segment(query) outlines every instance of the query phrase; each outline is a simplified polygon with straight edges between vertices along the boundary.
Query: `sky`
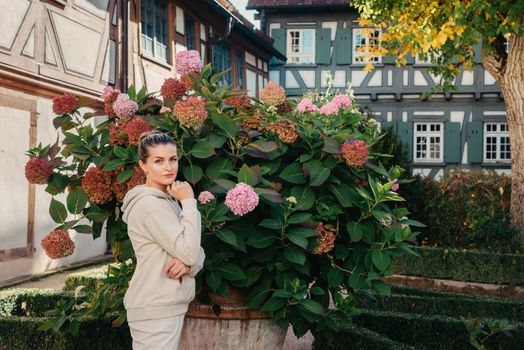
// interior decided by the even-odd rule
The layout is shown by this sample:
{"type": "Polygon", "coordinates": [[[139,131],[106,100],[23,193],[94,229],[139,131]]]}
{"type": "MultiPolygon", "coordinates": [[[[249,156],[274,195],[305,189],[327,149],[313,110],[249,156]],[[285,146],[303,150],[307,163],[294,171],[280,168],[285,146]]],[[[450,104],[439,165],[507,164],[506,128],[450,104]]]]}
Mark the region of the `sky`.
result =
{"type": "Polygon", "coordinates": [[[236,8],[240,13],[250,21],[258,28],[260,28],[260,22],[254,20],[254,14],[257,12],[253,10],[248,11],[245,9],[247,5],[248,0],[229,0],[236,8]]]}

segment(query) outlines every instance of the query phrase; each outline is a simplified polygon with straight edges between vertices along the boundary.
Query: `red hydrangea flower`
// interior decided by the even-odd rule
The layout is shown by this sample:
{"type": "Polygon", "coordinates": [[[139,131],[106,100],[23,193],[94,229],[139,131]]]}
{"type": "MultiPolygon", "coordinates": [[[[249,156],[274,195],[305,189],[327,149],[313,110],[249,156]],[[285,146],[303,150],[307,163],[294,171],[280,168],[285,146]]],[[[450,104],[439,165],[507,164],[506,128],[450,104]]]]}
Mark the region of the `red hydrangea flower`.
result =
{"type": "Polygon", "coordinates": [[[364,141],[358,140],[354,140],[353,142],[344,144],[340,146],[341,152],[342,152],[342,156],[345,160],[348,165],[357,167],[361,166],[366,163],[368,154],[367,146],[364,141]]]}
{"type": "Polygon", "coordinates": [[[236,95],[228,97],[229,98],[224,99],[224,104],[228,105],[235,108],[238,112],[239,111],[251,108],[251,100],[248,96],[244,94],[239,94],[241,95],[236,95]]]}
{"type": "Polygon", "coordinates": [[[109,129],[110,137],[109,141],[111,145],[127,145],[128,139],[126,132],[126,126],[129,120],[125,119],[120,119],[114,123],[110,124],[109,129]]]}
{"type": "Polygon", "coordinates": [[[180,82],[184,84],[187,88],[188,89],[193,89],[197,86],[197,82],[196,82],[192,79],[191,78],[198,80],[200,79],[199,75],[195,72],[194,71],[190,72],[181,76],[180,78],[180,82]]]}
{"type": "Polygon", "coordinates": [[[282,119],[276,122],[271,122],[268,126],[267,130],[270,132],[275,133],[282,142],[290,144],[294,142],[298,139],[298,134],[297,130],[296,125],[293,121],[286,119],[282,119]]]}
{"type": "Polygon", "coordinates": [[[208,113],[205,107],[205,101],[196,97],[192,96],[186,100],[177,102],[174,109],[174,114],[178,119],[181,125],[188,127],[201,127],[208,116],[208,113]]]}
{"type": "Polygon", "coordinates": [[[314,249],[313,254],[319,254],[328,253],[333,250],[337,232],[336,228],[332,225],[329,224],[325,225],[320,221],[316,228],[318,235],[316,239],[318,244],[318,246],[314,249]]]}
{"type": "Polygon", "coordinates": [[[160,93],[165,99],[174,100],[178,100],[182,98],[186,92],[189,87],[180,80],[173,78],[167,78],[164,82],[160,89],[160,93]]]}
{"type": "Polygon", "coordinates": [[[50,233],[41,241],[41,245],[45,252],[47,256],[53,259],[58,259],[72,255],[75,249],[75,245],[66,231],[57,230],[50,233]]]}
{"type": "Polygon", "coordinates": [[[283,88],[271,81],[269,81],[264,89],[260,93],[260,99],[270,105],[274,106],[278,106],[282,104],[286,101],[286,96],[284,88],[283,88]]]}
{"type": "Polygon", "coordinates": [[[26,163],[25,170],[25,176],[29,183],[34,184],[47,184],[48,181],[53,172],[53,166],[47,162],[42,160],[38,158],[32,158],[26,163]]]}
{"type": "Polygon", "coordinates": [[[145,183],[146,179],[145,175],[141,169],[137,164],[134,168],[134,172],[132,176],[128,180],[124,182],[119,184],[117,181],[118,172],[114,172],[113,186],[113,190],[116,198],[118,202],[122,202],[124,198],[128,191],[137,186],[145,183]]]}
{"type": "Polygon", "coordinates": [[[119,90],[114,89],[110,86],[106,86],[103,91],[102,96],[104,100],[104,110],[108,117],[116,117],[116,114],[113,108],[113,104],[119,96],[120,92],[119,90]]]}
{"type": "Polygon", "coordinates": [[[57,115],[62,115],[72,113],[78,106],[78,100],[76,96],[66,93],[56,97],[52,100],[53,104],[53,112],[57,115]]]}
{"type": "Polygon", "coordinates": [[[109,202],[113,198],[112,173],[103,171],[97,167],[93,167],[88,169],[82,180],[82,187],[84,191],[88,197],[89,201],[96,204],[103,204],[109,202]]]}
{"type": "Polygon", "coordinates": [[[133,118],[125,124],[124,129],[128,139],[129,144],[133,144],[138,146],[139,137],[143,133],[151,130],[151,127],[141,118],[133,118]]]}

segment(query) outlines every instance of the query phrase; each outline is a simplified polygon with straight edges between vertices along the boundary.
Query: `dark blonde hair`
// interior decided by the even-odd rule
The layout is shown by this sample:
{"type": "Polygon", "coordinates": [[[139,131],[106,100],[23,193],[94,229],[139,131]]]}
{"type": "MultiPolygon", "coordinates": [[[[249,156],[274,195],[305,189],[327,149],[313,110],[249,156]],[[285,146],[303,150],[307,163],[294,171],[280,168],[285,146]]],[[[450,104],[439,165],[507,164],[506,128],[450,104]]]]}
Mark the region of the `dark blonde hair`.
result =
{"type": "Polygon", "coordinates": [[[158,145],[173,144],[176,148],[176,142],[172,137],[165,133],[158,131],[154,130],[152,131],[145,132],[140,135],[138,142],[138,157],[142,162],[146,162],[149,155],[149,147],[154,147],[158,145]]]}

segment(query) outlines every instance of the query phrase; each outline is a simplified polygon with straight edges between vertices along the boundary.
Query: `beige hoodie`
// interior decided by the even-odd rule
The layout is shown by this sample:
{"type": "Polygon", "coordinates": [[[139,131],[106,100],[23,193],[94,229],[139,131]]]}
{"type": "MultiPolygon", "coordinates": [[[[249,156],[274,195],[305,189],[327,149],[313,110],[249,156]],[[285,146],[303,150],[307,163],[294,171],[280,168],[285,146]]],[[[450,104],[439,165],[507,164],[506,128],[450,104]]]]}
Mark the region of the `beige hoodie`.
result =
{"type": "Polygon", "coordinates": [[[194,277],[203,266],[205,256],[203,250],[200,246],[201,240],[201,218],[194,198],[181,201],[182,209],[169,195],[155,188],[142,185],[134,188],[127,193],[123,201],[123,220],[128,224],[128,234],[131,240],[137,260],[137,266],[130,283],[124,299],[124,305],[127,310],[127,317],[129,321],[164,318],[184,314],[187,310],[189,302],[193,300],[195,295],[195,281],[194,277]],[[163,270],[170,257],[175,257],[191,267],[191,274],[175,280],[163,275],[163,270]]]}

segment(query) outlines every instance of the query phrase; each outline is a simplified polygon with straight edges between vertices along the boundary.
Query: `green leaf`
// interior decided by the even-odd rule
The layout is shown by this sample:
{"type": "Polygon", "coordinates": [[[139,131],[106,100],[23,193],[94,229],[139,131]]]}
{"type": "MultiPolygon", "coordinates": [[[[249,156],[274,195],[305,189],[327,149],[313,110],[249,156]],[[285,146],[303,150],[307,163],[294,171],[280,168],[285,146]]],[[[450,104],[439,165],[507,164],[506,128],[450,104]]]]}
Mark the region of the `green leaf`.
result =
{"type": "Polygon", "coordinates": [[[236,185],[233,181],[222,179],[215,179],[214,182],[221,187],[226,190],[229,190],[235,187],[236,185]]]}
{"type": "Polygon", "coordinates": [[[203,171],[201,167],[197,165],[191,164],[192,165],[187,164],[183,169],[183,174],[185,179],[189,182],[194,185],[200,181],[203,175],[203,171]]]}
{"type": "Polygon", "coordinates": [[[48,184],[45,191],[52,195],[56,195],[63,192],[69,183],[69,178],[68,176],[57,173],[53,173],[49,179],[48,184]]]}
{"type": "Polygon", "coordinates": [[[294,186],[291,190],[291,195],[297,199],[297,204],[295,208],[298,210],[308,210],[312,208],[315,203],[315,194],[313,190],[308,187],[302,186],[294,186]]]}
{"type": "Polygon", "coordinates": [[[340,270],[330,269],[327,274],[327,279],[329,287],[332,288],[338,287],[344,280],[344,275],[340,270]]]}
{"type": "Polygon", "coordinates": [[[274,298],[272,297],[265,303],[261,309],[261,311],[268,312],[273,312],[284,307],[287,303],[287,300],[280,298],[274,298]]]}
{"type": "Polygon", "coordinates": [[[224,263],[215,269],[222,272],[223,279],[224,278],[231,281],[237,281],[242,280],[246,278],[246,276],[242,270],[241,268],[236,265],[229,263],[224,263]]]}
{"type": "Polygon", "coordinates": [[[247,164],[243,164],[238,173],[238,178],[237,178],[239,183],[242,182],[251,186],[255,186],[258,182],[258,178],[254,172],[247,164]]]}
{"type": "Polygon", "coordinates": [[[356,222],[350,221],[347,225],[347,230],[351,239],[352,242],[357,242],[361,240],[364,235],[365,231],[365,226],[356,222]]]}
{"type": "Polygon", "coordinates": [[[342,185],[330,185],[329,188],[332,194],[334,194],[337,199],[339,202],[344,208],[353,207],[355,206],[354,199],[357,195],[354,191],[352,191],[350,187],[344,184],[340,184],[342,185]]]}
{"type": "Polygon", "coordinates": [[[298,265],[303,265],[306,261],[306,255],[304,249],[298,247],[293,245],[289,245],[291,246],[287,246],[284,250],[284,255],[287,260],[293,263],[300,264],[298,265]]]}
{"type": "Polygon", "coordinates": [[[322,162],[316,159],[314,159],[304,164],[309,170],[309,185],[314,187],[322,185],[328,179],[331,174],[331,170],[323,165],[322,162]]]}
{"type": "Polygon", "coordinates": [[[272,245],[277,239],[271,232],[265,231],[259,231],[257,230],[251,233],[250,232],[247,242],[248,245],[255,248],[261,249],[266,248],[272,245]]]}
{"type": "Polygon", "coordinates": [[[215,113],[211,113],[211,120],[225,133],[224,137],[225,136],[235,141],[236,135],[240,129],[235,121],[234,121],[229,117],[221,114],[215,113]]]}
{"type": "Polygon", "coordinates": [[[304,249],[306,249],[308,245],[308,239],[298,234],[288,234],[287,237],[291,242],[304,249]]]}
{"type": "Polygon", "coordinates": [[[297,227],[292,229],[288,232],[288,236],[289,234],[294,235],[299,235],[303,237],[309,238],[310,237],[315,237],[319,234],[318,233],[316,230],[304,227],[297,227]]]}
{"type": "Polygon", "coordinates": [[[360,290],[365,284],[365,279],[362,275],[362,274],[358,272],[353,272],[355,273],[352,273],[349,279],[349,286],[355,290],[360,290]]]}
{"type": "Polygon", "coordinates": [[[226,158],[218,158],[214,160],[207,166],[206,170],[206,174],[209,179],[214,180],[220,178],[222,171],[227,170],[233,170],[233,167],[230,159],[226,158]]]}
{"type": "Polygon", "coordinates": [[[96,223],[102,223],[109,217],[109,213],[101,211],[88,211],[86,215],[87,218],[92,221],[96,223]]]}
{"type": "Polygon", "coordinates": [[[210,134],[209,137],[209,142],[212,144],[213,148],[217,149],[221,148],[224,144],[226,140],[224,137],[214,134],[210,134]]]}
{"type": "Polygon", "coordinates": [[[271,289],[266,286],[258,286],[251,289],[251,290],[248,294],[246,300],[249,307],[256,308],[260,308],[260,307],[269,296],[271,292],[271,289]]]}
{"type": "Polygon", "coordinates": [[[127,180],[132,177],[134,173],[134,169],[133,167],[129,167],[118,175],[117,177],[117,181],[119,184],[123,183],[127,180]]]}
{"type": "Polygon", "coordinates": [[[220,271],[214,270],[210,270],[205,274],[205,278],[206,282],[211,289],[216,292],[218,288],[219,288],[222,281],[222,274],[220,271]]]}
{"type": "Polygon", "coordinates": [[[373,287],[374,288],[382,295],[389,295],[391,294],[391,290],[390,286],[385,283],[384,281],[380,280],[373,280],[371,283],[373,287]]]}
{"type": "Polygon", "coordinates": [[[113,151],[115,155],[119,158],[123,159],[127,159],[128,157],[128,155],[126,149],[123,148],[116,145],[113,151]]]}
{"type": "Polygon", "coordinates": [[[206,141],[198,141],[193,147],[190,152],[191,155],[197,158],[204,159],[208,158],[216,154],[212,144],[210,142],[206,141]]]}
{"type": "Polygon", "coordinates": [[[238,247],[237,239],[235,235],[231,230],[224,228],[215,231],[215,235],[221,240],[235,247],[238,247]]]}
{"type": "Polygon", "coordinates": [[[103,168],[104,171],[109,171],[117,169],[124,165],[131,162],[130,161],[119,159],[114,159],[105,164],[103,168]]]}
{"type": "Polygon", "coordinates": [[[288,223],[293,224],[300,224],[309,221],[311,218],[312,214],[308,213],[298,213],[293,215],[288,219],[288,223]]]}
{"type": "Polygon", "coordinates": [[[72,229],[79,233],[93,234],[93,229],[91,225],[78,225],[73,227],[72,228],[72,229]]]}
{"type": "Polygon", "coordinates": [[[327,153],[334,154],[341,154],[340,146],[337,140],[333,138],[325,136],[323,137],[324,145],[324,146],[322,150],[327,153]]]}
{"type": "Polygon", "coordinates": [[[372,254],[372,261],[375,266],[381,271],[382,271],[386,270],[389,266],[391,262],[391,259],[389,255],[385,252],[381,250],[377,249],[373,249],[372,254]]]}
{"type": "Polygon", "coordinates": [[[313,300],[309,299],[305,299],[301,301],[300,305],[306,309],[308,311],[314,314],[324,316],[325,314],[324,309],[321,304],[313,300]]]}
{"type": "Polygon", "coordinates": [[[68,194],[66,202],[68,211],[73,214],[80,214],[88,202],[88,198],[84,192],[83,187],[77,186],[68,194]]]}
{"type": "Polygon", "coordinates": [[[274,219],[268,218],[267,218],[263,220],[257,225],[259,226],[271,229],[278,230],[282,228],[282,224],[278,221],[274,219]]]}
{"type": "Polygon", "coordinates": [[[296,163],[292,163],[285,168],[284,169],[279,176],[284,180],[290,183],[297,184],[302,184],[306,183],[305,177],[301,167],[300,164],[296,163]]]}
{"type": "Polygon", "coordinates": [[[52,198],[50,204],[49,213],[52,219],[57,223],[64,224],[67,218],[67,212],[66,208],[63,203],[60,202],[52,198]]]}

